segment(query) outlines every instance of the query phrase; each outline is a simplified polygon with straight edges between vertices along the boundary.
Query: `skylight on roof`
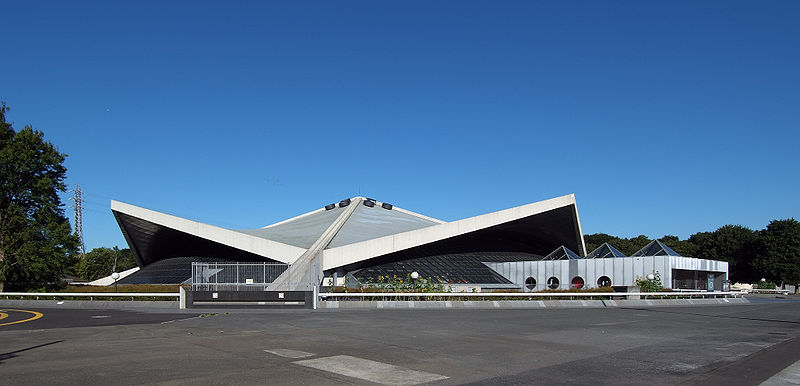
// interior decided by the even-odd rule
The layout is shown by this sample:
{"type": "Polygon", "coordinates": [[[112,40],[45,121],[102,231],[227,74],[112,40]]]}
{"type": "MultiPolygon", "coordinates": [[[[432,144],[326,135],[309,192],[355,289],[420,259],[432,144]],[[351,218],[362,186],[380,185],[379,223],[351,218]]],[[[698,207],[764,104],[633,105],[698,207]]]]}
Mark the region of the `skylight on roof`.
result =
{"type": "Polygon", "coordinates": [[[632,255],[633,257],[644,256],[682,256],[676,252],[662,242],[658,240],[654,240],[638,251],[632,255]]]}
{"type": "Polygon", "coordinates": [[[606,242],[587,255],[586,258],[608,258],[623,257],[627,257],[627,256],[608,243],[606,242]]]}
{"type": "Polygon", "coordinates": [[[552,252],[543,258],[542,260],[568,260],[581,259],[578,255],[569,249],[562,245],[552,252]]]}

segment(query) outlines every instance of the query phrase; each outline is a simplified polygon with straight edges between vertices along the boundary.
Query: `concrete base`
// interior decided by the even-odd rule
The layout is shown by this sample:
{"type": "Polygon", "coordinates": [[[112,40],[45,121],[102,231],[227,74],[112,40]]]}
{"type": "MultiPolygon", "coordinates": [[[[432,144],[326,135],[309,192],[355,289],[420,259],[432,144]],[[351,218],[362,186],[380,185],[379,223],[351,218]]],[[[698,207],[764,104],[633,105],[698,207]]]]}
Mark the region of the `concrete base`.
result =
{"type": "Polygon", "coordinates": [[[313,302],[314,292],[310,291],[254,291],[250,292],[244,291],[186,291],[184,297],[185,301],[180,308],[257,308],[261,307],[282,308],[313,308],[313,302]]]}
{"type": "Polygon", "coordinates": [[[632,307],[715,305],[749,304],[748,300],[744,298],[716,298],[714,299],[664,299],[642,300],[554,300],[532,301],[509,301],[505,300],[495,301],[324,301],[318,303],[318,309],[529,309],[552,308],[573,308],[632,307]]]}

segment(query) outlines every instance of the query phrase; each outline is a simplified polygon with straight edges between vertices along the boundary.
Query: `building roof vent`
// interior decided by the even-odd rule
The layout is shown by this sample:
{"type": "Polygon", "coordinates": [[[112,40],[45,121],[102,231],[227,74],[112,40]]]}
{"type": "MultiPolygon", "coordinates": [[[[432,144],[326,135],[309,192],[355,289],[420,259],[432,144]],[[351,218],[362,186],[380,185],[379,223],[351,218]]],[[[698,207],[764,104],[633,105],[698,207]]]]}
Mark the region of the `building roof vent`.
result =
{"type": "Polygon", "coordinates": [[[351,202],[351,201],[349,198],[341,201],[340,200],[339,207],[344,207],[348,206],[351,202]]]}
{"type": "Polygon", "coordinates": [[[336,206],[336,204],[329,204],[324,207],[326,211],[327,210],[331,210],[335,208],[336,206]]]}
{"type": "Polygon", "coordinates": [[[375,202],[374,201],[366,200],[364,202],[363,200],[363,205],[371,208],[375,206],[375,202]]]}
{"type": "Polygon", "coordinates": [[[392,210],[393,206],[390,204],[386,203],[382,203],[381,207],[388,210],[392,210]]]}

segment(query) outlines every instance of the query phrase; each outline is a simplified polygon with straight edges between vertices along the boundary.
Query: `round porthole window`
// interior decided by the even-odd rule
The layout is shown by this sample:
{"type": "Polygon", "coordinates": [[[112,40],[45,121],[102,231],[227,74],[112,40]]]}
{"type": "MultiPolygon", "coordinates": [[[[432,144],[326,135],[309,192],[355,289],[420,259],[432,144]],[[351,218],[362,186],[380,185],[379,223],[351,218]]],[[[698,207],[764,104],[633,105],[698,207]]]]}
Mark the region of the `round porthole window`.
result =
{"type": "Polygon", "coordinates": [[[560,283],[559,279],[555,277],[551,277],[547,280],[547,284],[548,288],[552,289],[556,289],[559,287],[560,283]]]}
{"type": "Polygon", "coordinates": [[[600,276],[602,277],[598,278],[597,283],[598,287],[609,287],[613,284],[612,283],[611,279],[607,276],[600,276]]]}
{"type": "Polygon", "coordinates": [[[536,287],[536,280],[532,277],[528,277],[525,281],[525,285],[527,289],[532,290],[536,287]]]}
{"type": "Polygon", "coordinates": [[[575,276],[571,281],[572,288],[579,289],[583,288],[585,283],[583,278],[579,276],[575,276]]]}

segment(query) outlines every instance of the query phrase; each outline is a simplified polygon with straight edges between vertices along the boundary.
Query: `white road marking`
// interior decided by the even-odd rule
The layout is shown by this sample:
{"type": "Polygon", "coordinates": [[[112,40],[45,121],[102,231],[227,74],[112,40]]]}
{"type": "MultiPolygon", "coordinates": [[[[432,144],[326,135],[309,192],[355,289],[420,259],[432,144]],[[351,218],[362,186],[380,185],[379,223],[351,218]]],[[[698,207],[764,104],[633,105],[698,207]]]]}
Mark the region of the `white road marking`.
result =
{"type": "Polygon", "coordinates": [[[408,369],[401,367],[380,362],[344,355],[335,356],[315,359],[311,359],[293,362],[295,364],[343,375],[385,385],[413,385],[432,382],[447,379],[447,376],[408,369]]]}
{"type": "Polygon", "coordinates": [[[111,316],[105,315],[92,315],[94,316],[90,316],[90,318],[97,319],[105,318],[109,318],[111,316]]]}
{"type": "Polygon", "coordinates": [[[301,351],[297,350],[287,349],[274,349],[270,350],[263,350],[266,352],[283,357],[287,358],[296,359],[304,358],[316,355],[315,354],[301,351]]]}
{"type": "Polygon", "coordinates": [[[800,361],[796,361],[796,362],[789,366],[784,369],[762,383],[760,384],[763,386],[794,385],[800,385],[800,361]]]}

